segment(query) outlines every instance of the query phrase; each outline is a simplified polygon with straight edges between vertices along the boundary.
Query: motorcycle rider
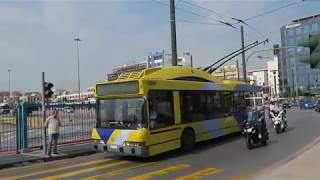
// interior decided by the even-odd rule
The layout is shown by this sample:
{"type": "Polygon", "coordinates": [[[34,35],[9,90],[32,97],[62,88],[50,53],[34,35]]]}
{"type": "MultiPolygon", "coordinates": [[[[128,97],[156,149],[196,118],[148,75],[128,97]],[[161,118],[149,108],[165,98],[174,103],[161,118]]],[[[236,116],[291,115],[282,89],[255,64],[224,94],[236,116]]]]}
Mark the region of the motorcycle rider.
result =
{"type": "Polygon", "coordinates": [[[268,138],[268,133],[266,124],[265,119],[265,112],[261,110],[259,110],[253,109],[253,110],[248,112],[247,121],[248,122],[256,127],[256,128],[262,135],[266,134],[268,138]]]}
{"type": "Polygon", "coordinates": [[[286,116],[286,110],[284,110],[280,105],[279,107],[279,103],[273,100],[270,102],[270,106],[269,108],[270,112],[269,112],[271,116],[269,117],[273,118],[271,117],[275,117],[275,113],[278,112],[279,112],[283,111],[284,119],[286,116]]]}

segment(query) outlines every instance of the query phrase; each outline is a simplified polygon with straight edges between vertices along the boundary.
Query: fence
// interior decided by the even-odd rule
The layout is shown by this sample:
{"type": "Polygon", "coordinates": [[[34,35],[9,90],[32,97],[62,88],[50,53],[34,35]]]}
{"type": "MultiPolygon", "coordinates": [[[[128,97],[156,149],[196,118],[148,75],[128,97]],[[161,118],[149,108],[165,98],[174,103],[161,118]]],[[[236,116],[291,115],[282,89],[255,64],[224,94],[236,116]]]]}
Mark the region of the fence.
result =
{"type": "MultiPolygon", "coordinates": [[[[3,137],[5,138],[1,140],[0,151],[4,151],[25,149],[36,148],[42,148],[43,144],[43,129],[44,123],[42,115],[42,110],[40,105],[20,104],[16,110],[17,118],[11,115],[4,115],[0,116],[0,129],[0,138],[3,137]],[[6,131],[1,131],[2,129],[6,129],[6,131]]],[[[46,112],[47,117],[52,114],[52,109],[58,109],[61,124],[60,131],[59,144],[63,144],[83,141],[91,139],[90,138],[92,128],[96,125],[96,114],[95,105],[91,104],[78,104],[74,105],[54,106],[48,106],[46,112]]]]}
{"type": "Polygon", "coordinates": [[[14,113],[10,112],[6,112],[2,111],[0,115],[0,152],[7,151],[11,151],[16,150],[16,118],[14,113]]]}

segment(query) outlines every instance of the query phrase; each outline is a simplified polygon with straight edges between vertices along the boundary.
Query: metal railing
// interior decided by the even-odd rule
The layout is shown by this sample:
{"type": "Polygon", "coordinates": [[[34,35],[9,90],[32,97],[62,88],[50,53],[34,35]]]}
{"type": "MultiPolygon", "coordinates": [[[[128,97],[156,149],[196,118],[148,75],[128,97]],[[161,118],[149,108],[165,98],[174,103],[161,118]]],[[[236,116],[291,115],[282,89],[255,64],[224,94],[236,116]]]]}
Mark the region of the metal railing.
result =
{"type": "Polygon", "coordinates": [[[1,112],[0,117],[0,152],[7,151],[14,151],[16,148],[16,117],[14,113],[12,112],[1,112]]]}
{"type": "MultiPolygon", "coordinates": [[[[49,117],[54,109],[58,109],[61,125],[59,130],[60,134],[58,142],[59,144],[63,144],[84,141],[89,140],[91,136],[91,132],[92,128],[96,126],[96,114],[95,105],[81,104],[80,105],[64,106],[47,106],[46,116],[49,117]]],[[[42,135],[44,124],[42,117],[42,111],[40,107],[33,111],[27,116],[28,138],[28,148],[35,148],[42,147],[43,137],[42,135]]]]}
{"type": "MultiPolygon", "coordinates": [[[[14,151],[18,152],[22,149],[26,148],[30,149],[37,148],[42,148],[43,144],[43,131],[44,123],[42,115],[42,110],[40,105],[19,105],[15,110],[16,113],[0,113],[0,152],[14,151]]],[[[51,106],[47,106],[46,115],[47,117],[51,115],[54,109],[58,109],[61,123],[60,130],[60,134],[58,142],[60,144],[66,144],[90,140],[92,128],[96,126],[96,113],[95,104],[73,104],[75,105],[51,106]]]]}

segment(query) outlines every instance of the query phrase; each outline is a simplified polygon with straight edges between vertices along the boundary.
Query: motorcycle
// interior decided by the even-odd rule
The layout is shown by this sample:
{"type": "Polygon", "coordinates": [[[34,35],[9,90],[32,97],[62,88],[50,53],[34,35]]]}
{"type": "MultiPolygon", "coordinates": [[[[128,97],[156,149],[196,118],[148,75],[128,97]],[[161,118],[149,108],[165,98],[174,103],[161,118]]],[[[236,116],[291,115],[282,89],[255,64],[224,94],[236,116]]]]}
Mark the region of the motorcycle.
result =
{"type": "Polygon", "coordinates": [[[261,144],[262,146],[266,146],[268,141],[269,137],[267,129],[265,122],[264,115],[260,112],[258,116],[253,115],[246,120],[243,128],[243,132],[242,132],[245,138],[247,148],[250,149],[251,149],[257,144],[261,144]]]}
{"type": "Polygon", "coordinates": [[[287,127],[287,121],[285,113],[286,113],[285,110],[274,110],[270,112],[271,116],[271,121],[272,119],[274,130],[275,128],[276,133],[280,133],[285,131],[287,127]]]}

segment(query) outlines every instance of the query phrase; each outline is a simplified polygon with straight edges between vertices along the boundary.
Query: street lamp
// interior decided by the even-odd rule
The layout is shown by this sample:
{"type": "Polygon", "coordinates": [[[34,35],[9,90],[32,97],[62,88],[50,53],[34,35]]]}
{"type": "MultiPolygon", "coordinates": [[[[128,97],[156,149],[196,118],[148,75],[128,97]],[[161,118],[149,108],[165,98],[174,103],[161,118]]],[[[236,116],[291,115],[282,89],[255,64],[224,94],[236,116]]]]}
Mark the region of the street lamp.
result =
{"type": "Polygon", "coordinates": [[[79,101],[81,97],[80,95],[81,91],[80,93],[80,71],[79,56],[79,42],[82,40],[79,38],[75,38],[74,41],[76,41],[77,49],[77,65],[78,75],[77,73],[78,77],[78,89],[79,101]]]}
{"type": "Polygon", "coordinates": [[[8,68],[8,73],[9,77],[8,75],[9,80],[8,78],[8,83],[9,97],[9,101],[11,97],[11,71],[13,70],[9,69],[8,68]]]}

